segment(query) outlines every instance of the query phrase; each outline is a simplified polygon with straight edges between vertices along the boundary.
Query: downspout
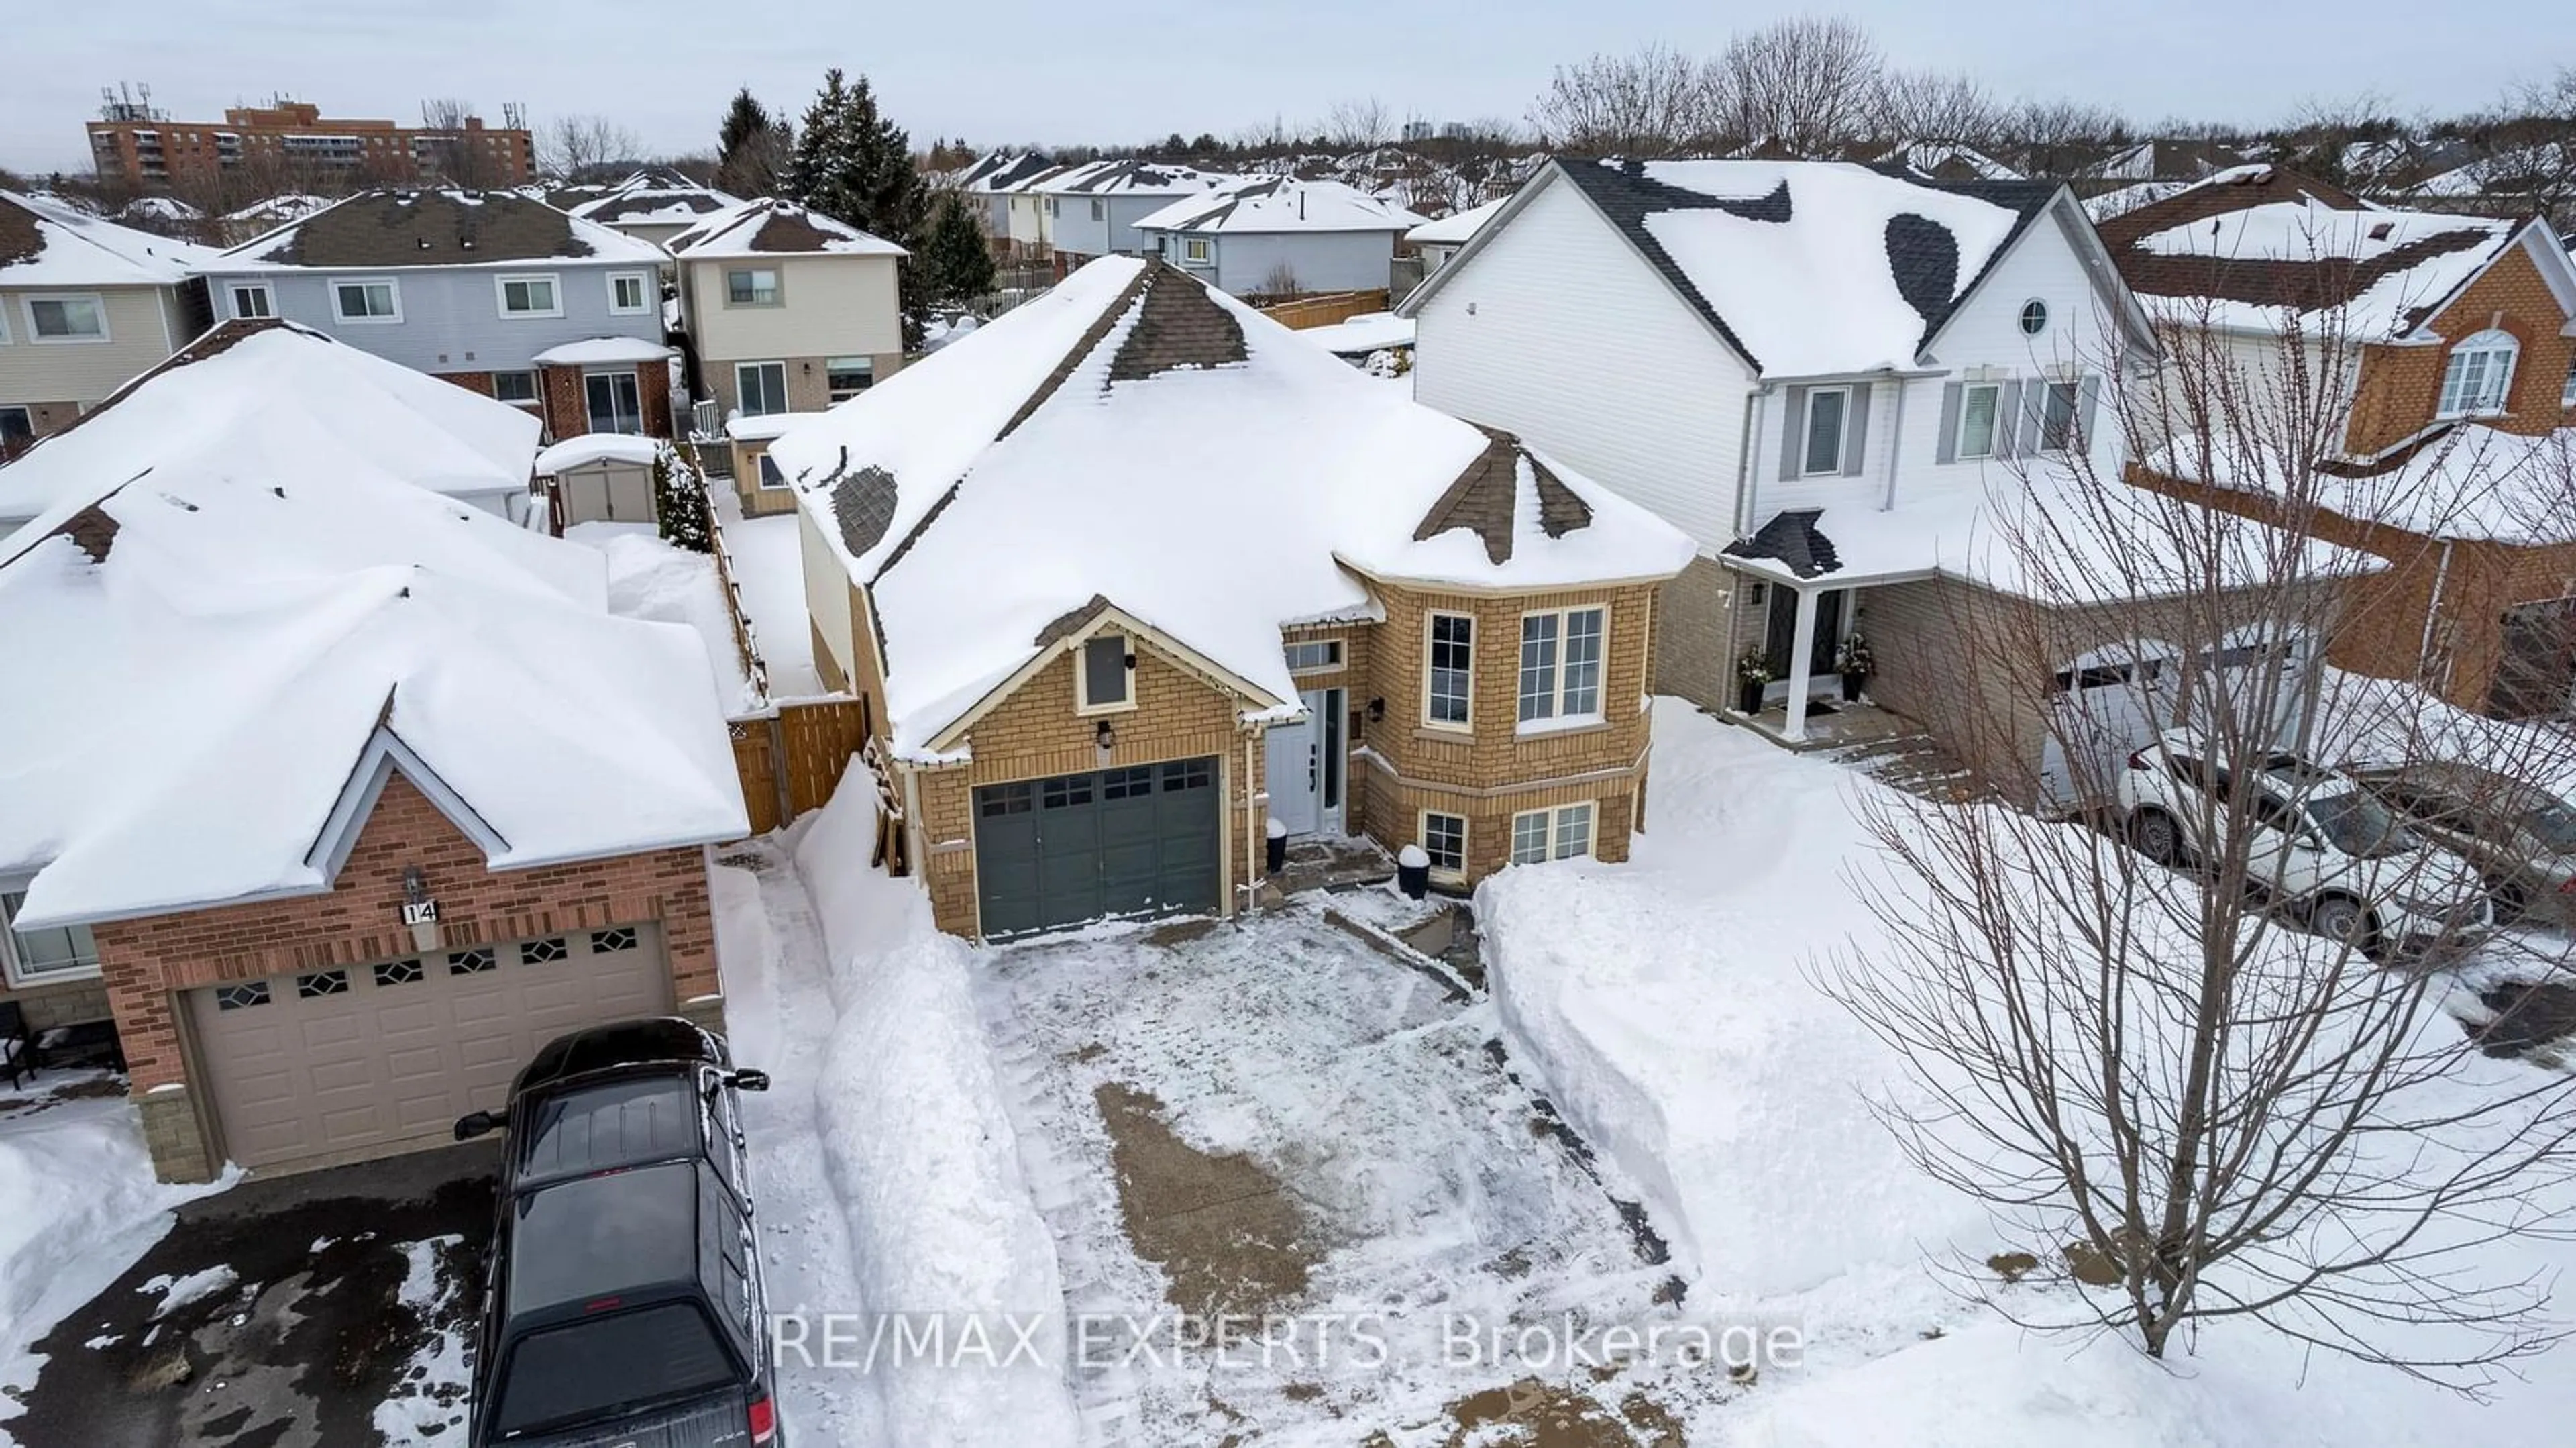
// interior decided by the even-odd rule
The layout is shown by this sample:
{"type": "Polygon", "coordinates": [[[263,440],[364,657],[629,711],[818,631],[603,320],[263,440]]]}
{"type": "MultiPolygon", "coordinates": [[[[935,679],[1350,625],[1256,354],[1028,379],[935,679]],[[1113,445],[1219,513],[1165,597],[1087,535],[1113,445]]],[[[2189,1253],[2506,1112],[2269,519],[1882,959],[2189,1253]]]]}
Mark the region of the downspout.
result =
{"type": "Polygon", "coordinates": [[[1772,385],[1766,382],[1749,394],[1739,447],[1738,495],[1735,522],[1736,535],[1739,539],[1751,536],[1750,518],[1754,501],[1754,455],[1760,433],[1760,423],[1772,385]]]}
{"type": "Polygon", "coordinates": [[[1245,871],[1243,879],[1244,902],[1243,913],[1249,915],[1257,899],[1258,877],[1254,851],[1262,847],[1258,842],[1263,833],[1256,815],[1258,805],[1253,782],[1255,763],[1256,736],[1247,732],[1245,746],[1243,782],[1245,797],[1245,827],[1244,831],[1245,871]]]}
{"type": "Polygon", "coordinates": [[[1894,412],[1891,422],[1890,448],[1881,511],[1892,511],[1896,500],[1897,479],[1904,436],[1904,424],[1908,387],[1904,378],[1898,376],[1895,380],[1897,388],[1894,412]]]}
{"type": "Polygon", "coordinates": [[[2431,677],[2431,661],[2437,622],[2445,591],[2455,540],[2446,536],[2442,540],[2442,551],[2429,599],[2419,654],[2419,675],[2430,688],[2434,682],[2431,677]]]}

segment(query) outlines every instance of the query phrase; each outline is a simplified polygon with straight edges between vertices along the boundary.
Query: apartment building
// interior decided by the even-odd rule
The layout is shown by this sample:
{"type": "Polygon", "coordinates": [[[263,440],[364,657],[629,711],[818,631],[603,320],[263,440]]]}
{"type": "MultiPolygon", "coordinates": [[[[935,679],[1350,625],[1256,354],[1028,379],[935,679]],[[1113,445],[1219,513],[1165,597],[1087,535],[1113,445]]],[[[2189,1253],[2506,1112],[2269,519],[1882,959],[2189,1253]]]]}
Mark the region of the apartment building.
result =
{"type": "MultiPolygon", "coordinates": [[[[137,188],[163,187],[247,167],[346,173],[372,182],[454,180],[481,186],[517,185],[534,179],[533,137],[523,125],[489,126],[478,116],[465,116],[455,128],[406,127],[389,120],[327,118],[314,104],[280,99],[270,106],[228,108],[221,122],[180,122],[142,100],[111,91],[98,119],[86,123],[91,152],[99,174],[137,188]]],[[[513,106],[505,120],[519,120],[513,106]]]]}

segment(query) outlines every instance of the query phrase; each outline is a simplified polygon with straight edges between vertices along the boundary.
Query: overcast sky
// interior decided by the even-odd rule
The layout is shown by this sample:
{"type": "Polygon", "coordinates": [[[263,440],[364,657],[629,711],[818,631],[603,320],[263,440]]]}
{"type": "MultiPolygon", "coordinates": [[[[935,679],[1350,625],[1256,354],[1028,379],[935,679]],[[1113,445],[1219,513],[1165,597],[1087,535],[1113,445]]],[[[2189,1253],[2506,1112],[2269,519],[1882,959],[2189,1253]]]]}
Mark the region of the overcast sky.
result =
{"type": "MultiPolygon", "coordinates": [[[[1433,120],[1523,116],[1555,64],[1654,41],[1713,51],[1731,31],[1798,11],[1661,0],[1122,0],[872,4],[787,0],[737,6],[677,0],[568,5],[474,0],[113,0],[99,5],[12,0],[0,101],[0,165],[35,172],[86,165],[82,123],[96,115],[99,87],[122,79],[150,83],[156,103],[181,120],[218,120],[223,107],[287,93],[335,115],[416,123],[423,96],[467,97],[496,123],[503,102],[523,102],[532,116],[609,113],[657,153],[707,150],[730,92],[746,83],[773,105],[800,110],[831,63],[866,74],[912,137],[1109,144],[1319,117],[1335,100],[1370,95],[1433,120]]],[[[1898,64],[1971,70],[1999,96],[2071,96],[2114,105],[2143,123],[2175,115],[2261,122],[2282,118],[2301,98],[2382,91],[2403,114],[2489,105],[2517,72],[2567,60],[2539,39],[2567,36],[2564,0],[2508,0],[2446,8],[2435,26],[2420,3],[2377,0],[2167,0],[2156,6],[1993,0],[1978,4],[1853,0],[1834,9],[1863,21],[1898,64]]]]}

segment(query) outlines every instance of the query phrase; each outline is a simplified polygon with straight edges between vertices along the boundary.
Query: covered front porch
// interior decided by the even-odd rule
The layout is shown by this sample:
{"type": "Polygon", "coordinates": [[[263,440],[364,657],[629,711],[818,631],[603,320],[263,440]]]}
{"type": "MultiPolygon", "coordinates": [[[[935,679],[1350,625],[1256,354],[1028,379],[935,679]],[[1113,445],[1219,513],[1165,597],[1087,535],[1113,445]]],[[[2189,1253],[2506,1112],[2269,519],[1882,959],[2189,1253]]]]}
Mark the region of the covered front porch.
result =
{"type": "Polygon", "coordinates": [[[1862,622],[1871,585],[1914,581],[1926,572],[1859,579],[1844,565],[1831,541],[1815,528],[1816,510],[1782,512],[1756,536],[1727,547],[1719,561],[1735,575],[1729,637],[1733,690],[1727,717],[1794,749],[1822,749],[1866,745],[1919,734],[1920,725],[1877,704],[1868,689],[1876,667],[1862,622]]]}

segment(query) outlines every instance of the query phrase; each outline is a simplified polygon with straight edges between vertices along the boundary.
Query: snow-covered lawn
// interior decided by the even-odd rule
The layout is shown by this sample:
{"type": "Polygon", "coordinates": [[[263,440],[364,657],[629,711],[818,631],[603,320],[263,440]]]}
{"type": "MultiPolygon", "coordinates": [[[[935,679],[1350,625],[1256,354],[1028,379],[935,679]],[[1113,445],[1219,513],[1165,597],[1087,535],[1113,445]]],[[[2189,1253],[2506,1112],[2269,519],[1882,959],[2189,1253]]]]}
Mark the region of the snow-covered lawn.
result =
{"type": "MultiPolygon", "coordinates": [[[[2149,1363],[2116,1339],[2027,1335],[1930,1277],[1926,1258],[1954,1249],[1974,1260],[2001,1246],[2048,1254],[2054,1244],[1996,1242],[1981,1212],[1918,1178],[1863,1107],[1862,1094],[1899,1090],[1900,1065],[1808,982],[1810,958],[1872,928],[1845,875],[1871,849],[1853,807],[1858,793],[1883,787],[1819,759],[1788,754],[1672,700],[1658,700],[1649,828],[1626,866],[1574,862],[1510,871],[1484,884],[1477,897],[1494,997],[1513,1053],[1669,1227],[1695,1303],[1719,1303],[1729,1316],[1802,1323],[1808,1360],[1731,1402],[1704,1404],[1689,1421],[1690,1442],[1785,1448],[1828,1445],[2139,1448],[2417,1443],[2560,1444],[2576,1415],[2576,1381],[2555,1354],[2483,1408],[2396,1374],[2317,1355],[2250,1323],[2212,1326],[2167,1366],[2149,1363]]],[[[2514,1244],[2498,1271],[2554,1273],[2576,1264],[2566,1244],[2514,1244]]],[[[2059,1290],[1994,1284],[1995,1295],[2059,1290]]]]}
{"type": "Polygon", "coordinates": [[[773,698],[792,700],[825,693],[813,660],[811,627],[804,588],[797,516],[794,512],[746,518],[731,486],[717,485],[715,507],[745,608],[752,622],[757,649],[768,668],[773,698]]]}
{"type": "Polygon", "coordinates": [[[757,708],[761,702],[741,664],[733,639],[730,614],[713,556],[682,549],[662,540],[652,524],[591,522],[567,527],[564,537],[601,552],[608,562],[610,610],[622,616],[688,625],[698,632],[705,647],[720,703],[730,712],[757,708]]]}
{"type": "MultiPolygon", "coordinates": [[[[156,1183],[136,1117],[117,1082],[111,1094],[71,1097],[59,1094],[66,1085],[97,1086],[104,1078],[53,1073],[13,1089],[0,1089],[0,1445],[14,1444],[4,1420],[17,1416],[16,1395],[31,1386],[44,1359],[29,1350],[61,1320],[105,1289],[170,1229],[175,1207],[229,1185],[173,1186],[156,1183]]],[[[206,1282],[172,1282],[165,1308],[187,1294],[219,1290],[206,1282]]]]}

